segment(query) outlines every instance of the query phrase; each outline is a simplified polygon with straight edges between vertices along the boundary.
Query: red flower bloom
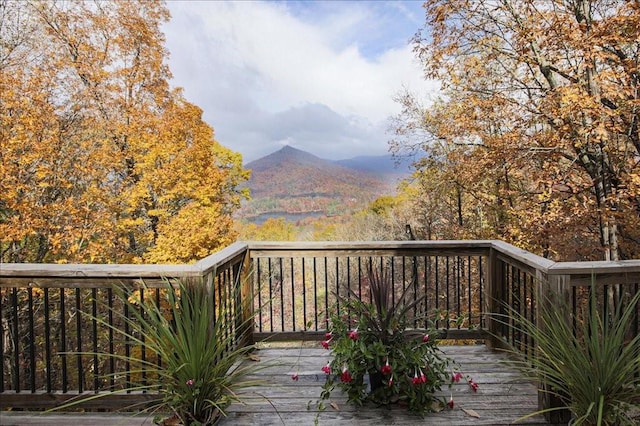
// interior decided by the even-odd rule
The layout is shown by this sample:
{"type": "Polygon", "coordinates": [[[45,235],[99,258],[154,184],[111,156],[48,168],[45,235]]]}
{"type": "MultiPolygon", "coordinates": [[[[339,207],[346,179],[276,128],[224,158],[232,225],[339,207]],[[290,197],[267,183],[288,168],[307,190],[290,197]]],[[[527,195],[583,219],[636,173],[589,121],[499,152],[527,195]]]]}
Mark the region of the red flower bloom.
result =
{"type": "Polygon", "coordinates": [[[326,332],[325,334],[325,338],[326,340],[330,340],[332,337],[332,332],[326,332]]]}
{"type": "Polygon", "coordinates": [[[451,395],[449,402],[448,400],[448,405],[450,409],[453,409],[454,407],[454,401],[451,395]]]}
{"type": "Polygon", "coordinates": [[[291,377],[293,379],[291,380],[298,381],[299,378],[298,373],[294,373],[291,377]]]}
{"type": "Polygon", "coordinates": [[[342,382],[346,383],[350,383],[353,379],[351,375],[346,367],[343,367],[343,369],[340,378],[342,382]]]}
{"type": "Polygon", "coordinates": [[[423,342],[425,343],[429,342],[430,338],[429,334],[425,334],[423,337],[423,342]]]}
{"type": "Polygon", "coordinates": [[[417,372],[415,372],[414,377],[412,380],[412,384],[417,385],[421,383],[421,377],[418,376],[417,372]]]}
{"type": "Polygon", "coordinates": [[[194,384],[194,380],[192,379],[190,379],[186,381],[186,385],[191,386],[195,385],[194,384]]]}
{"type": "Polygon", "coordinates": [[[331,374],[331,370],[330,363],[327,363],[326,365],[322,367],[322,371],[326,373],[327,374],[331,374]]]}
{"type": "Polygon", "coordinates": [[[388,359],[387,360],[384,366],[382,366],[381,371],[382,374],[385,375],[391,374],[392,370],[392,369],[389,364],[388,359]]]}
{"type": "Polygon", "coordinates": [[[328,350],[329,348],[329,346],[330,340],[325,340],[321,342],[322,347],[328,350]]]}
{"type": "Polygon", "coordinates": [[[353,340],[355,341],[358,340],[359,335],[358,334],[357,328],[354,330],[349,332],[348,337],[353,340]]]}
{"type": "Polygon", "coordinates": [[[457,372],[453,374],[452,375],[452,382],[459,382],[463,375],[461,374],[463,373],[457,372]]]}
{"type": "Polygon", "coordinates": [[[477,392],[479,385],[471,379],[469,379],[468,383],[474,392],[477,392]]]}

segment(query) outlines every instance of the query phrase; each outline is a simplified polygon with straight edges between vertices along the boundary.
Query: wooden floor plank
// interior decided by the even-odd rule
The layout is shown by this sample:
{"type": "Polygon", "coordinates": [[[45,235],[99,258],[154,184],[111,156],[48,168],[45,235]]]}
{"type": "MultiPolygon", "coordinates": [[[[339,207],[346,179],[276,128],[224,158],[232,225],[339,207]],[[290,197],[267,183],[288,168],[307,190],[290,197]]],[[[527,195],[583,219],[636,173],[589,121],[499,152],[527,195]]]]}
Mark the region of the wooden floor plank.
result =
{"type": "MultiPolygon", "coordinates": [[[[346,403],[346,398],[336,390],[331,397],[339,410],[330,407],[322,411],[316,409],[325,376],[321,369],[331,358],[331,352],[319,347],[310,347],[271,347],[260,350],[255,354],[266,367],[252,376],[262,381],[260,386],[248,389],[243,396],[244,404],[233,404],[229,409],[228,418],[223,421],[223,425],[372,425],[507,425],[528,414],[537,410],[537,391],[535,386],[506,363],[507,357],[505,353],[492,351],[483,345],[446,346],[441,349],[459,365],[463,372],[479,384],[478,392],[474,393],[466,383],[457,383],[450,388],[446,385],[437,395],[446,401],[452,395],[455,402],[454,410],[445,409],[438,413],[427,414],[424,418],[411,414],[401,406],[377,407],[373,406],[355,407],[346,403]],[[291,377],[293,373],[298,373],[298,381],[293,381],[291,377]],[[479,417],[473,417],[466,410],[473,410],[479,417]]],[[[517,423],[529,425],[547,424],[542,416],[534,416],[517,423]]]]}

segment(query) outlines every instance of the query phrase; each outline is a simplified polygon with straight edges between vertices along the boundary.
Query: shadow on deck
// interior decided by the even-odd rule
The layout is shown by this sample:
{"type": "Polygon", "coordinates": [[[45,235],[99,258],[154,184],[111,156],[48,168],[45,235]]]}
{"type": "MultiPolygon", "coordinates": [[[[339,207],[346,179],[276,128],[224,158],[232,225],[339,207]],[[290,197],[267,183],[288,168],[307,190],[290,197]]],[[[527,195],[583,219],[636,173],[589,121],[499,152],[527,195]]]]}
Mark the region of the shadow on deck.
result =
{"type": "MultiPolygon", "coordinates": [[[[251,390],[243,399],[245,404],[233,404],[228,411],[228,416],[221,425],[313,425],[316,421],[320,425],[371,425],[376,423],[382,425],[511,425],[519,418],[537,410],[537,391],[535,385],[504,363],[505,354],[490,350],[484,345],[465,346],[442,346],[443,350],[461,366],[462,370],[480,384],[477,393],[472,392],[467,383],[456,383],[451,390],[455,403],[454,410],[446,409],[440,412],[427,414],[424,418],[411,414],[401,407],[377,407],[373,406],[357,407],[346,404],[346,398],[335,391],[331,397],[338,410],[328,405],[324,411],[319,411],[315,408],[325,379],[321,368],[330,358],[330,352],[321,348],[286,348],[272,347],[261,349],[256,353],[261,362],[274,364],[256,374],[255,378],[263,379],[264,384],[251,390]],[[298,372],[299,380],[294,382],[291,377],[294,372],[298,372]]],[[[518,422],[518,424],[547,424],[543,416],[535,416],[518,422]]],[[[442,397],[448,399],[450,395],[449,387],[445,387],[441,393],[442,397]]]]}

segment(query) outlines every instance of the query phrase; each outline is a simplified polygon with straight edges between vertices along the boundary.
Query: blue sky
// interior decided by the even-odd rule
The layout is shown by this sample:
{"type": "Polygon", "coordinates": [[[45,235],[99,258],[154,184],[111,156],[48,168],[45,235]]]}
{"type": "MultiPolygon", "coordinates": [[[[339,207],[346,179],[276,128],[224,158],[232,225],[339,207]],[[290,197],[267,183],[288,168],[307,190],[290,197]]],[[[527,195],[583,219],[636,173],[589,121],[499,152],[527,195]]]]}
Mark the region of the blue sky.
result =
{"type": "Polygon", "coordinates": [[[269,1],[168,1],[172,19],[164,28],[170,55],[169,65],[174,76],[173,84],[184,88],[186,98],[203,109],[205,120],[213,126],[220,143],[242,154],[246,163],[288,145],[308,151],[323,158],[340,159],[361,155],[381,155],[388,152],[389,118],[399,112],[399,106],[391,99],[405,87],[427,101],[437,93],[438,83],[423,80],[421,69],[411,50],[409,40],[423,24],[424,16],[420,1],[269,1]]]}

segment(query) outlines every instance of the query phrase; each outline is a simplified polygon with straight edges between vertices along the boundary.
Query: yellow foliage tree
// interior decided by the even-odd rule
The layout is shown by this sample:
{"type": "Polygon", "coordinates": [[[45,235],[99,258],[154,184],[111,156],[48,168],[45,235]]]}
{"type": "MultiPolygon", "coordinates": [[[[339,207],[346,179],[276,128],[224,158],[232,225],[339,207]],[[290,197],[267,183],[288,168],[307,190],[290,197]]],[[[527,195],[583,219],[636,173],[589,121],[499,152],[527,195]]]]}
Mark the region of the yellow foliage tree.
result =
{"type": "Polygon", "coordinates": [[[408,94],[401,97],[404,110],[397,123],[398,135],[394,147],[400,151],[406,148],[424,149],[431,153],[429,159],[419,164],[419,171],[440,169],[436,174],[425,175],[433,189],[438,182],[446,182],[451,193],[446,197],[451,205],[458,204],[458,224],[472,235],[493,234],[550,257],[566,259],[613,259],[637,257],[639,196],[637,180],[640,152],[640,101],[638,64],[640,60],[640,7],[637,2],[593,0],[575,0],[563,2],[533,1],[508,1],[430,0],[425,3],[426,25],[416,37],[414,47],[424,66],[426,77],[441,80],[444,97],[427,111],[408,94]]]}
{"type": "Polygon", "coordinates": [[[3,2],[0,8],[0,37],[3,42],[0,69],[0,260],[15,262],[188,262],[211,253],[235,238],[231,216],[245,195],[238,185],[248,178],[239,155],[216,143],[211,127],[202,120],[202,111],[184,99],[180,90],[168,87],[170,78],[160,25],[170,17],[164,3],[140,1],[112,2],[3,2]]]}

